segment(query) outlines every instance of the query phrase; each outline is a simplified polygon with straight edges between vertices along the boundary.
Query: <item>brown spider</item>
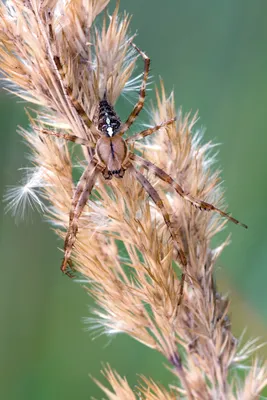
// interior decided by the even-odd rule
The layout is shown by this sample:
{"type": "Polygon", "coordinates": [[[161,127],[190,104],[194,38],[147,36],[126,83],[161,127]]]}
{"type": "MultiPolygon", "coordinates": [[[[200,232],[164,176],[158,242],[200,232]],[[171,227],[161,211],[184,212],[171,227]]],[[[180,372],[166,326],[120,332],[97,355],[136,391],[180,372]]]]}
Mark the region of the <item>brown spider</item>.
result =
{"type": "MultiPolygon", "coordinates": [[[[66,275],[72,276],[68,269],[68,264],[72,270],[71,258],[70,260],[72,249],[75,243],[78,230],[78,220],[86,204],[99,175],[102,174],[105,179],[119,178],[123,178],[125,171],[130,170],[160,210],[170,234],[177,252],[179,260],[185,270],[187,263],[187,259],[185,255],[181,241],[172,223],[169,215],[158,193],[148,180],[139,170],[135,168],[134,163],[139,165],[150,171],[156,176],[173,187],[180,196],[198,208],[208,211],[215,211],[235,223],[247,228],[248,227],[237,220],[209,203],[199,200],[184,192],[181,186],[172,179],[169,175],[149,161],[129,151],[128,144],[135,141],[150,135],[164,126],[170,125],[175,122],[176,118],[165,121],[160,124],[148,129],[142,131],[127,139],[121,138],[131,126],[142,109],[144,104],[146,85],[148,77],[150,64],[150,59],[136,45],[132,44],[142,57],[144,61],[144,72],[138,101],[125,123],[121,123],[120,119],[109,102],[105,94],[99,105],[98,123],[96,127],[90,119],[89,119],[82,106],[73,98],[71,88],[66,86],[66,92],[70,96],[73,105],[80,116],[97,138],[96,142],[86,140],[70,134],[54,133],[44,130],[43,133],[53,135],[85,146],[89,148],[92,155],[90,162],[80,178],[73,196],[71,208],[69,216],[69,225],[64,244],[64,258],[62,262],[61,269],[66,275]]],[[[58,71],[64,81],[64,74],[59,56],[55,56],[54,61],[58,71]]],[[[181,283],[181,294],[185,276],[183,273],[181,283]]]]}

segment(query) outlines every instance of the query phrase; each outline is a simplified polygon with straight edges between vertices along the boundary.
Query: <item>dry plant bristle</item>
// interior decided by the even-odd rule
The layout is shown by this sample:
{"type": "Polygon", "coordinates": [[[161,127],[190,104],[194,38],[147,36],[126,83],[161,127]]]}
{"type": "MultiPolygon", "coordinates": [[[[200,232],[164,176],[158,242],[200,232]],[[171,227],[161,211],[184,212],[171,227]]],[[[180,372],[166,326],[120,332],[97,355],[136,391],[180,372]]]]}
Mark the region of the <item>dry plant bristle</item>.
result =
{"type": "MultiPolygon", "coordinates": [[[[159,352],[170,362],[176,383],[165,389],[144,376],[135,392],[130,388],[127,381],[108,366],[103,373],[111,385],[111,389],[96,381],[109,399],[215,399],[222,400],[237,399],[257,399],[267,382],[267,368],[256,360],[241,385],[231,372],[248,358],[257,346],[254,342],[239,349],[238,342],[232,334],[228,314],[229,300],[217,292],[213,276],[214,265],[229,239],[216,248],[211,249],[211,238],[223,229],[225,222],[216,214],[195,208],[172,189],[141,166],[140,168],[160,194],[187,257],[187,263],[183,298],[180,305],[181,286],[179,265],[175,260],[172,238],[162,216],[132,175],[127,171],[122,180],[113,179],[111,183],[99,179],[79,221],[79,229],[72,257],[97,305],[91,319],[96,329],[109,335],[124,332],[150,348],[159,352]]],[[[20,129],[31,149],[33,163],[41,177],[40,190],[49,207],[49,217],[61,237],[65,237],[75,185],[73,178],[73,158],[66,141],[55,137],[58,133],[70,134],[95,143],[96,135],[93,125],[100,100],[105,94],[113,106],[127,85],[135,88],[136,78],[132,76],[137,60],[131,44],[132,37],[128,32],[130,18],[127,14],[119,15],[118,4],[112,15],[97,16],[108,6],[109,0],[76,0],[66,1],[12,0],[0,5],[0,67],[6,82],[10,83],[9,89],[22,98],[41,107],[30,114],[31,131],[20,129]]],[[[211,152],[214,146],[210,143],[201,144],[202,132],[193,132],[197,117],[176,112],[173,93],[167,98],[162,81],[157,94],[157,103],[151,114],[156,125],[174,118],[177,114],[177,122],[160,128],[151,141],[132,144],[146,159],[160,167],[182,186],[185,192],[219,207],[223,207],[223,194],[220,187],[219,170],[210,171],[215,159],[211,152]]],[[[76,167],[81,173],[90,158],[90,150],[83,145],[83,160],[76,161],[76,167]]]]}

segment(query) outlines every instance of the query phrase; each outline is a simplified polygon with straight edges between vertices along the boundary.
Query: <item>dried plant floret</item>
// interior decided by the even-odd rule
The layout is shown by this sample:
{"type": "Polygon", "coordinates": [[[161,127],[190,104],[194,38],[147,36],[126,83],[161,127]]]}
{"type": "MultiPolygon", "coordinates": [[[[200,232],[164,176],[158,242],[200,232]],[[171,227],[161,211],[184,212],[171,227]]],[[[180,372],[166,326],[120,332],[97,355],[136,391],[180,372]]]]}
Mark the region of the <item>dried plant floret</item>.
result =
{"type": "MultiPolygon", "coordinates": [[[[266,366],[256,361],[242,384],[232,377],[230,371],[245,361],[257,346],[254,342],[238,350],[238,342],[233,336],[228,315],[229,300],[217,292],[213,276],[215,262],[229,240],[212,250],[210,242],[214,235],[223,229],[225,222],[219,215],[228,216],[216,207],[224,207],[218,171],[210,172],[215,158],[211,155],[212,143],[201,144],[202,132],[195,132],[196,117],[176,112],[173,93],[167,98],[162,82],[150,123],[159,130],[146,143],[137,141],[144,133],[129,138],[130,161],[139,164],[135,177],[142,176],[151,183],[161,202],[158,209],[128,169],[121,180],[107,181],[100,176],[90,199],[83,202],[83,212],[79,219],[77,237],[72,254],[77,270],[81,275],[96,303],[94,315],[90,320],[98,331],[111,335],[123,332],[164,355],[170,363],[177,382],[166,390],[145,377],[134,392],[125,380],[108,366],[104,373],[111,385],[111,390],[98,383],[110,399],[141,398],[148,399],[179,398],[198,399],[256,399],[266,384],[266,366]],[[186,263],[177,255],[177,242],[185,255],[186,263]],[[185,287],[181,302],[181,286],[185,287]]],[[[133,36],[128,34],[129,20],[127,13],[120,17],[118,5],[112,15],[99,16],[108,4],[107,0],[79,0],[64,1],[12,0],[0,6],[0,67],[10,90],[24,99],[42,107],[29,115],[31,131],[20,129],[31,149],[35,172],[26,183],[24,190],[48,215],[62,239],[69,224],[69,215],[78,186],[73,178],[73,170],[81,175],[94,156],[94,148],[87,143],[96,143],[99,132],[99,102],[106,100],[112,107],[125,88],[136,85],[136,77],[132,77],[138,57],[131,44],[133,36]],[[83,159],[74,160],[71,149],[65,139],[83,144],[83,159]],[[48,206],[44,210],[43,203],[36,196],[40,193],[48,206]]],[[[13,191],[14,198],[7,197],[10,206],[17,206],[22,191],[13,191]]],[[[140,93],[138,108],[143,101],[148,69],[146,67],[140,93]]],[[[134,120],[136,109],[119,131],[124,133],[134,120]]],[[[105,119],[107,133],[114,127],[108,122],[109,112],[105,119]]],[[[144,129],[148,134],[157,129],[144,129]]]]}
{"type": "Polygon", "coordinates": [[[127,399],[132,400],[140,399],[149,400],[178,400],[179,398],[176,393],[172,392],[173,391],[168,392],[165,388],[160,385],[158,385],[151,379],[147,379],[146,377],[142,376],[139,384],[134,393],[131,388],[130,388],[125,377],[123,378],[115,371],[113,371],[109,365],[104,368],[102,373],[108,381],[111,387],[111,390],[105,387],[102,383],[95,379],[94,380],[107,396],[111,400],[127,399]]]}

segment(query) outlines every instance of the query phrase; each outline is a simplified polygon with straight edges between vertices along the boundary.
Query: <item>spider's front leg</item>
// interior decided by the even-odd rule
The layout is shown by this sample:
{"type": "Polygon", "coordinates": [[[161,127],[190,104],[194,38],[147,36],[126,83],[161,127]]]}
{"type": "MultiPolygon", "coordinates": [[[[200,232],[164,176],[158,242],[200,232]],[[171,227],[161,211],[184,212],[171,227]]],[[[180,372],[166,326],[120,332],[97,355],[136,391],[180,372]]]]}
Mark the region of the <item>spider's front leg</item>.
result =
{"type": "Polygon", "coordinates": [[[65,239],[64,246],[64,258],[62,262],[61,267],[62,272],[66,274],[70,277],[72,277],[72,273],[68,271],[68,266],[73,270],[71,259],[70,260],[72,249],[75,243],[78,230],[78,221],[81,214],[87,202],[93,188],[95,184],[97,177],[100,172],[96,164],[93,160],[88,166],[82,175],[75,191],[72,201],[71,210],[69,216],[69,226],[67,234],[65,239]]]}
{"type": "Polygon", "coordinates": [[[143,58],[144,62],[144,67],[143,78],[139,93],[139,97],[138,101],[134,107],[126,122],[125,122],[123,126],[120,130],[120,135],[122,135],[128,130],[135,120],[143,108],[146,95],[146,87],[149,74],[150,66],[150,58],[133,43],[131,43],[132,45],[141,56],[143,58]]]}
{"type": "Polygon", "coordinates": [[[150,135],[159,130],[159,129],[172,124],[176,121],[177,118],[175,117],[173,118],[172,118],[150,128],[144,130],[126,139],[126,143],[128,144],[144,138],[150,135]]]}

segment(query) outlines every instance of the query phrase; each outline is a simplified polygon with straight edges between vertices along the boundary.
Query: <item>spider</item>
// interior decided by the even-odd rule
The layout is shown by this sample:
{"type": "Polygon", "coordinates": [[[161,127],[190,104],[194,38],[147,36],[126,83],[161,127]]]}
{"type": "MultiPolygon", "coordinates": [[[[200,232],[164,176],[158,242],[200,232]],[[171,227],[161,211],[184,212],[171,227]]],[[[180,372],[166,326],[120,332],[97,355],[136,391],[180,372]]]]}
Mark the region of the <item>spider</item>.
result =
{"type": "MultiPolygon", "coordinates": [[[[236,219],[217,208],[213,205],[198,199],[186,193],[174,179],[154,164],[129,150],[128,144],[148,136],[163,127],[174,123],[176,118],[169,119],[156,126],[144,130],[126,139],[122,137],[129,129],[143,108],[146,94],[146,87],[150,66],[150,58],[133,43],[132,45],[144,60],[144,72],[139,94],[139,98],[137,102],[125,123],[123,124],[108,100],[106,92],[100,101],[97,126],[89,119],[81,104],[72,97],[72,92],[69,86],[64,87],[71,100],[74,107],[84,122],[97,138],[96,143],[70,134],[59,133],[42,130],[43,133],[55,136],[85,146],[89,148],[90,160],[77,185],[73,196],[69,218],[69,225],[64,244],[64,257],[61,266],[62,272],[72,277],[68,267],[72,270],[71,254],[75,243],[78,230],[78,222],[98,177],[102,174],[105,179],[110,180],[114,178],[123,178],[125,171],[129,170],[149,195],[161,212],[177,252],[178,258],[185,272],[187,259],[180,239],[172,223],[169,215],[157,191],[135,165],[142,167],[151,172],[157,177],[171,186],[181,197],[200,209],[208,211],[214,211],[236,224],[248,227],[236,219]]],[[[64,73],[59,56],[54,56],[54,63],[64,82],[64,73]]],[[[183,273],[181,281],[181,287],[185,278],[183,273]]]]}

